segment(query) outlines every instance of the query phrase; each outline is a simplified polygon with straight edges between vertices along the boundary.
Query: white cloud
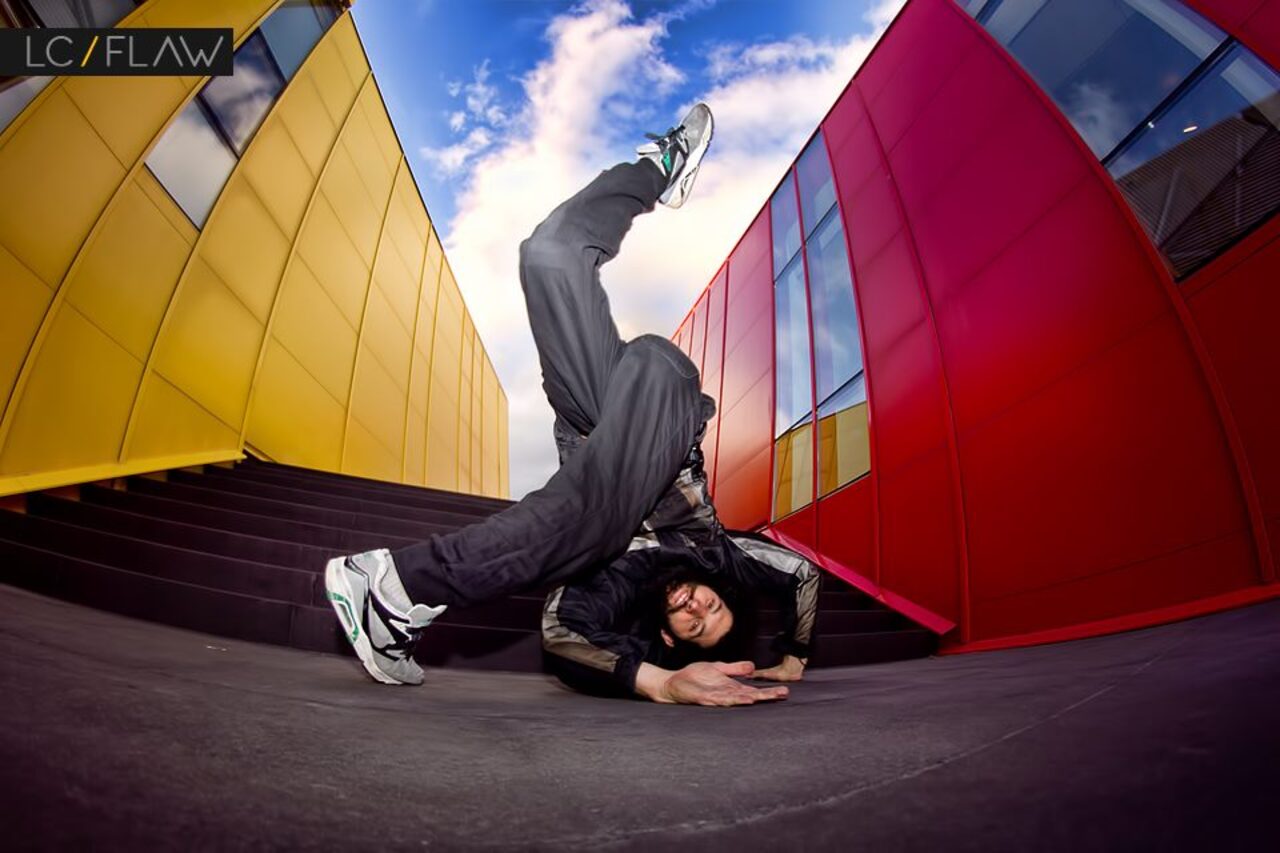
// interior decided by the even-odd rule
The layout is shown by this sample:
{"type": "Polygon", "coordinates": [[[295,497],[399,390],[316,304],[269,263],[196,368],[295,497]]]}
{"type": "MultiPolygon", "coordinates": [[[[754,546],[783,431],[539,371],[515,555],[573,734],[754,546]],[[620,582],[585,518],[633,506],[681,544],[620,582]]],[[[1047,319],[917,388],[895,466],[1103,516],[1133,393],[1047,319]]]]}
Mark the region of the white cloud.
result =
{"type": "Polygon", "coordinates": [[[474,156],[488,147],[492,141],[492,136],[487,129],[481,127],[474,129],[459,143],[439,148],[424,147],[420,149],[420,155],[440,173],[444,175],[453,175],[459,173],[474,156]]]}
{"type": "MultiPolygon", "coordinates": [[[[517,246],[554,206],[614,161],[631,158],[635,139],[620,137],[617,127],[653,112],[652,106],[685,81],[684,73],[665,58],[662,47],[673,13],[637,21],[624,0],[589,0],[583,6],[553,19],[546,32],[550,55],[521,80],[524,102],[508,115],[501,133],[480,145],[461,144],[421,153],[440,167],[470,168],[446,240],[446,249],[468,305],[510,400],[511,495],[517,498],[546,481],[556,466],[549,408],[542,393],[540,374],[517,280],[517,246]]],[[[717,120],[716,138],[690,204],[678,211],[662,210],[637,220],[620,256],[602,272],[623,338],[647,332],[669,335],[760,208],[805,139],[827,111],[902,0],[877,5],[874,34],[831,43],[795,38],[745,48],[734,58],[727,54],[700,98],[710,103],[717,120]]],[[[494,99],[483,100],[489,72],[486,62],[465,88],[470,110],[475,85],[482,87],[474,106],[487,111],[494,99]]],[[[658,131],[678,120],[681,112],[653,116],[658,131]]]]}
{"type": "Polygon", "coordinates": [[[455,111],[449,115],[448,123],[451,130],[455,132],[459,132],[465,127],[466,121],[466,113],[462,111],[455,111]]]}

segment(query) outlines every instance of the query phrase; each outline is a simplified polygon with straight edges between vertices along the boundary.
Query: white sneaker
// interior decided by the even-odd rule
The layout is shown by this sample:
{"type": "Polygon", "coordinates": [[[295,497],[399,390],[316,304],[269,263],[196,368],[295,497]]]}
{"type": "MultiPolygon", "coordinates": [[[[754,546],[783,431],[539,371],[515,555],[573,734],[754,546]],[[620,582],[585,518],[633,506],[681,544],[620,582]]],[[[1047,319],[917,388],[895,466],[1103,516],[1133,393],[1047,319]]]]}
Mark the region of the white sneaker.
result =
{"type": "Polygon", "coordinates": [[[637,154],[654,162],[668,179],[667,186],[658,201],[671,208],[679,208],[690,194],[702,159],[710,143],[713,133],[713,118],[709,107],[704,103],[697,103],[686,115],[679,126],[669,130],[663,135],[645,134],[651,141],[636,148],[637,154]]]}
{"type": "Polygon", "coordinates": [[[423,672],[412,656],[422,630],[445,611],[445,606],[434,607],[412,603],[400,579],[389,551],[381,549],[330,560],[325,569],[326,592],[348,639],[369,674],[381,683],[419,685],[423,680],[423,672]]]}

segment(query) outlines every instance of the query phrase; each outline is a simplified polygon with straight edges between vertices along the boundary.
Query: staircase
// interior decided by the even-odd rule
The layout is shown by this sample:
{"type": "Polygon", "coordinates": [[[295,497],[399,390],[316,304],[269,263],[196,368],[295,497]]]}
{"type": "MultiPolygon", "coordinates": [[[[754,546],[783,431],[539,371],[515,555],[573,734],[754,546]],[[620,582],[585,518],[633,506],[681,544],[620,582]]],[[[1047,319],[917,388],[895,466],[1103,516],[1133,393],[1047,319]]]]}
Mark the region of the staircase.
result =
{"type": "MultiPolygon", "coordinates": [[[[233,638],[332,653],[350,654],[324,595],[321,571],[329,557],[383,547],[396,548],[467,524],[508,507],[510,502],[248,460],[233,467],[205,466],[201,472],[174,470],[161,477],[133,477],[120,489],[84,484],[75,498],[46,492],[26,495],[25,512],[0,511],[0,582],[121,614],[233,638]]],[[[423,665],[496,670],[537,671],[541,669],[540,619],[542,595],[528,593],[466,610],[452,610],[434,624],[416,656],[423,665]]],[[[851,665],[925,656],[936,650],[936,637],[865,595],[828,576],[820,598],[813,666],[851,665]]],[[[762,655],[778,625],[777,611],[763,610],[760,621],[762,655]]]]}

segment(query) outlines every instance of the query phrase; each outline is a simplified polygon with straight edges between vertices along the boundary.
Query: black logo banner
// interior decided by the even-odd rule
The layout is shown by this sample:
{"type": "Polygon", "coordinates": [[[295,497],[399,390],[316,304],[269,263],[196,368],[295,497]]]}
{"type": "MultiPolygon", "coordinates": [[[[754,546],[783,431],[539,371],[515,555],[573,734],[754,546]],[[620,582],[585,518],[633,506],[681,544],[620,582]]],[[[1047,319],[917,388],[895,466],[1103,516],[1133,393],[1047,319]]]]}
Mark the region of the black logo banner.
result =
{"type": "Polygon", "coordinates": [[[76,75],[101,76],[228,76],[233,72],[233,32],[231,28],[153,29],[149,28],[96,29],[39,28],[32,29],[0,28],[0,76],[76,75]]]}

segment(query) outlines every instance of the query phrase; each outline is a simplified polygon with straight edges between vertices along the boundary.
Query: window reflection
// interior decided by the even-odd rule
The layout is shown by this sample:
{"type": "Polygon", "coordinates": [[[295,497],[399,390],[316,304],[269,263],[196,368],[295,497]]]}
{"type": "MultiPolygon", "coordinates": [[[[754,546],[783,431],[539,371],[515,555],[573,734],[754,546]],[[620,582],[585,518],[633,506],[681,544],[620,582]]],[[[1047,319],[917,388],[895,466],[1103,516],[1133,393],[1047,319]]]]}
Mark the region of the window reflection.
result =
{"type": "Polygon", "coordinates": [[[47,76],[10,79],[6,81],[0,81],[0,130],[6,128],[53,78],[47,76]]]}
{"type": "Polygon", "coordinates": [[[34,12],[43,26],[53,28],[109,28],[121,20],[138,5],[134,0],[24,0],[34,12]]]}
{"type": "Polygon", "coordinates": [[[837,212],[832,211],[822,222],[806,244],[812,306],[817,400],[824,400],[838,388],[863,369],[858,321],[851,274],[842,225],[837,212]]]}
{"type": "Polygon", "coordinates": [[[828,157],[821,132],[819,132],[800,157],[796,167],[802,216],[806,237],[812,233],[826,214],[836,203],[835,189],[828,157]]]}
{"type": "Polygon", "coordinates": [[[241,154],[283,88],[284,80],[269,52],[266,42],[260,34],[253,34],[235,51],[233,76],[211,77],[200,96],[207,104],[218,125],[237,152],[241,154]]]}
{"type": "Polygon", "coordinates": [[[807,418],[812,410],[809,321],[802,259],[797,256],[775,284],[776,322],[776,394],[775,435],[780,435],[801,420],[807,418]]]}
{"type": "Polygon", "coordinates": [[[1098,157],[1104,157],[1225,40],[1225,34],[1181,5],[1164,0],[1005,0],[985,3],[977,18],[1000,43],[1004,44],[1061,108],[1098,157]]]}
{"type": "Polygon", "coordinates": [[[268,18],[260,28],[285,79],[291,79],[313,48],[336,18],[338,13],[331,3],[308,0],[285,0],[268,18]]]}
{"type": "Polygon", "coordinates": [[[801,237],[794,181],[790,173],[775,193],[770,203],[773,246],[773,268],[776,272],[784,268],[800,249],[801,237]]]}
{"type": "Polygon", "coordinates": [[[1148,123],[1140,135],[1108,164],[1111,173],[1176,276],[1186,277],[1280,208],[1280,77],[1247,51],[1236,45],[1163,114],[1148,123]]]}
{"type": "Polygon", "coordinates": [[[212,125],[201,102],[197,99],[188,104],[161,138],[146,160],[147,166],[196,226],[201,228],[238,159],[212,125]]]}

